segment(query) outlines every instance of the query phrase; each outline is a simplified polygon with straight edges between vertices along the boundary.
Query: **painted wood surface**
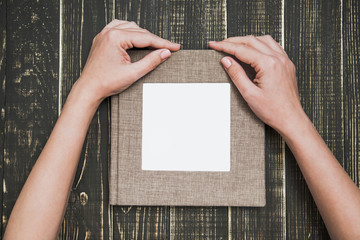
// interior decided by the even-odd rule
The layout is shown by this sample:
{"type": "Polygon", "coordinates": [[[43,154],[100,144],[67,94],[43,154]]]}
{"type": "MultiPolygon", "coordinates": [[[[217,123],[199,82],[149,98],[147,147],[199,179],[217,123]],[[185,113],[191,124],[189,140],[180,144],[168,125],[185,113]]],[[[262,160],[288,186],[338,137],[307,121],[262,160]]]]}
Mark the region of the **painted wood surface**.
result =
{"type": "MultiPolygon", "coordinates": [[[[340,163],[344,165],[344,161],[352,161],[344,158],[344,125],[342,121],[343,110],[343,80],[341,70],[341,1],[318,0],[314,1],[302,0],[285,2],[285,49],[296,66],[300,98],[303,108],[321,135],[340,163]]],[[[290,150],[286,148],[286,179],[287,213],[286,218],[288,239],[306,237],[316,239],[328,239],[329,237],[324,224],[314,202],[303,177],[290,150]]]]}
{"type": "MultiPolygon", "coordinates": [[[[73,186],[69,199],[69,203],[62,226],[60,230],[59,239],[109,239],[111,232],[109,231],[111,210],[108,204],[108,140],[109,136],[108,125],[108,102],[104,101],[100,106],[91,123],[85,140],[73,186]]],[[[91,0],[87,1],[80,0],[76,1],[70,0],[65,0],[61,2],[62,32],[61,45],[61,74],[59,79],[60,93],[59,105],[60,109],[65,102],[67,96],[73,84],[80,75],[86,61],[91,46],[92,40],[99,31],[106,25],[108,12],[108,7],[107,2],[91,0]]]]}
{"type": "MultiPolygon", "coordinates": [[[[239,0],[150,0],[111,0],[11,1],[0,2],[0,70],[1,96],[0,141],[1,149],[0,176],[3,180],[2,188],[2,232],[18,195],[32,167],[47,139],[74,81],[78,78],[84,65],[94,36],[110,21],[115,18],[134,21],[141,26],[162,37],[182,44],[183,49],[207,49],[209,41],[239,35],[257,35],[270,34],[283,45],[296,66],[301,101],[305,110],[334,154],[355,182],[359,185],[360,141],[360,89],[359,17],[360,3],[356,0],[299,0],[291,1],[239,0]]],[[[302,176],[291,153],[274,130],[266,127],[266,183],[267,205],[263,208],[175,207],[108,206],[109,115],[109,102],[105,100],[94,117],[87,135],[65,217],[58,239],[286,239],[329,239],[327,232],[302,176]]]]}
{"type": "Polygon", "coordinates": [[[344,0],[342,4],[343,11],[342,12],[342,18],[343,26],[342,30],[343,48],[343,103],[344,149],[344,161],[343,166],[355,183],[359,186],[360,184],[360,133],[360,1],[356,0],[344,0]]]}
{"type": "Polygon", "coordinates": [[[22,187],[32,167],[39,155],[57,119],[58,65],[58,27],[59,22],[58,3],[54,1],[22,1],[7,1],[6,9],[6,81],[5,86],[6,90],[5,99],[5,119],[4,145],[1,147],[4,155],[3,164],[3,186],[2,203],[3,207],[2,218],[3,230],[22,187]]]}
{"type": "MultiPolygon", "coordinates": [[[[3,179],[3,171],[4,153],[3,149],[5,137],[4,133],[5,131],[5,91],[6,69],[6,2],[1,0],[0,5],[0,147],[0,178],[3,179]]],[[[0,207],[0,211],[1,217],[3,212],[3,203],[0,207]]],[[[2,201],[3,189],[3,184],[1,184],[1,199],[2,201]]],[[[3,224],[1,222],[0,227],[0,233],[2,233],[3,224]]]]}
{"type": "MultiPolygon", "coordinates": [[[[249,208],[235,207],[231,208],[231,239],[283,239],[286,235],[286,220],[285,216],[286,212],[285,191],[285,172],[284,143],[280,136],[272,129],[266,125],[265,131],[266,139],[265,145],[266,183],[266,206],[263,208],[249,208]]],[[[244,0],[240,1],[234,0],[227,0],[227,7],[228,37],[248,35],[255,35],[255,36],[268,34],[272,36],[276,41],[281,42],[282,38],[282,5],[281,1],[244,0]]]]}

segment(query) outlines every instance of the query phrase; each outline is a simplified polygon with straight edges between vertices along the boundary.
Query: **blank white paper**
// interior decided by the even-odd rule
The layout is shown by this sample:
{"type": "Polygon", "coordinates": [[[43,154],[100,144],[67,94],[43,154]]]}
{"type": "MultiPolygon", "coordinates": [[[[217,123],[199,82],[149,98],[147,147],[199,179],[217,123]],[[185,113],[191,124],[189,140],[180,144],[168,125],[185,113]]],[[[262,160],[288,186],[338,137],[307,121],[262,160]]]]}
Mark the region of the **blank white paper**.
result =
{"type": "Polygon", "coordinates": [[[143,88],[142,150],[142,170],[148,170],[181,171],[230,171],[230,83],[144,83],[143,88]]]}

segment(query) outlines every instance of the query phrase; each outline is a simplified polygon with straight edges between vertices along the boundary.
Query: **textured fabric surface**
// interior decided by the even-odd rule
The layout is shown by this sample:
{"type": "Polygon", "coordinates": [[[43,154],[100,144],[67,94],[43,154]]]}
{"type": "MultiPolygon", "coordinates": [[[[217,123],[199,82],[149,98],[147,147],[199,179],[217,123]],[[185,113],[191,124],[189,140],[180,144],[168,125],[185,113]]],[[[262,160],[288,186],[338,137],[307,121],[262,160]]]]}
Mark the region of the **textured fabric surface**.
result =
{"type": "MultiPolygon", "coordinates": [[[[155,70],[144,77],[122,93],[111,97],[111,152],[110,175],[110,205],[163,205],[186,206],[264,206],[266,201],[265,194],[265,170],[264,145],[265,139],[264,124],[254,115],[233,84],[221,65],[220,59],[225,55],[212,50],[182,50],[175,53],[155,70]],[[231,163],[230,172],[193,172],[171,171],[145,171],[141,170],[142,132],[142,89],[143,83],[221,83],[223,82],[231,83],[231,163]]],[[[136,61],[149,52],[142,50],[129,51],[132,61],[136,61]]]]}

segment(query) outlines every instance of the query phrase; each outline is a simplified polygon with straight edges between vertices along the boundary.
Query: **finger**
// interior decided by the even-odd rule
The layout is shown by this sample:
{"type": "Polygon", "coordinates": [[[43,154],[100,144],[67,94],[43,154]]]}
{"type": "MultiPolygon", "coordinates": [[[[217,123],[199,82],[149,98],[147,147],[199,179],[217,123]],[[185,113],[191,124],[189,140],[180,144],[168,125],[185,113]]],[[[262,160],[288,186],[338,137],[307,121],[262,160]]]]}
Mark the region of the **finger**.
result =
{"type": "Polygon", "coordinates": [[[223,65],[228,74],[236,86],[243,97],[247,102],[251,100],[250,98],[255,95],[259,93],[259,88],[249,79],[241,65],[236,61],[232,58],[228,56],[222,58],[221,62],[223,65]]]}
{"type": "Polygon", "coordinates": [[[263,35],[265,36],[261,36],[257,37],[258,39],[268,45],[270,48],[279,53],[282,54],[286,53],[280,44],[273,39],[270,35],[263,35]]]}
{"type": "Polygon", "coordinates": [[[258,50],[259,51],[269,55],[273,54],[273,49],[269,47],[270,46],[266,44],[262,41],[261,41],[256,37],[249,35],[251,36],[237,37],[233,37],[222,40],[225,42],[229,42],[243,44],[250,46],[258,50]]]}
{"type": "Polygon", "coordinates": [[[131,64],[130,67],[134,73],[135,77],[136,77],[135,81],[140,78],[142,77],[154,69],[160,64],[164,61],[171,56],[171,52],[167,49],[159,49],[154,51],[153,51],[140,60],[131,64]]]}
{"type": "Polygon", "coordinates": [[[132,32],[131,34],[127,34],[128,39],[132,44],[134,47],[143,48],[147,47],[162,48],[166,48],[172,51],[176,51],[180,49],[180,44],[174,43],[165,39],[159,37],[151,33],[132,32]]]}
{"type": "Polygon", "coordinates": [[[250,65],[255,68],[256,71],[258,71],[257,66],[263,67],[262,66],[262,60],[265,55],[265,54],[260,53],[259,51],[252,47],[241,44],[237,44],[229,42],[225,42],[221,41],[222,42],[210,42],[210,47],[216,50],[225,52],[235,56],[237,58],[241,61],[250,65]]]}

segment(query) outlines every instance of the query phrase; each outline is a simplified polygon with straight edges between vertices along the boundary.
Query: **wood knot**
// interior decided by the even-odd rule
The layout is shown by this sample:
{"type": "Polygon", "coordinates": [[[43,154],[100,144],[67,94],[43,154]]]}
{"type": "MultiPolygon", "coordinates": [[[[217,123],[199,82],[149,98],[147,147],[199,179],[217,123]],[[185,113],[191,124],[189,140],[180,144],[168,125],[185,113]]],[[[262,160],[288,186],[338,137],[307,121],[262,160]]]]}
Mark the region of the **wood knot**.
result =
{"type": "Polygon", "coordinates": [[[81,192],[80,195],[80,204],[82,205],[86,205],[88,201],[88,196],[85,192],[81,192]]]}

